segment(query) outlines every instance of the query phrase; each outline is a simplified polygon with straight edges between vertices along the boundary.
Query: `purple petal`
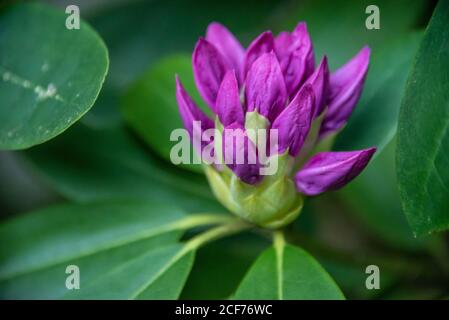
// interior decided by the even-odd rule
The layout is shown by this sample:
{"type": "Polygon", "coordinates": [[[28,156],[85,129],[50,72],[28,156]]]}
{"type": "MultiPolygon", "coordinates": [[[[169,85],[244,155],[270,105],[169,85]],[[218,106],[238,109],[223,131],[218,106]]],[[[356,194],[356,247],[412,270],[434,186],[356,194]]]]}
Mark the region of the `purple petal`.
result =
{"type": "Polygon", "coordinates": [[[358,175],[366,166],[377,148],[370,148],[365,150],[346,152],[325,152],[319,153],[312,157],[295,176],[295,180],[298,191],[304,194],[311,196],[317,195],[326,191],[339,189],[348,183],[358,175]]]}
{"type": "Polygon", "coordinates": [[[244,118],[243,109],[240,100],[238,84],[234,70],[229,70],[226,74],[222,82],[217,96],[216,103],[216,108],[217,114],[223,126],[227,126],[235,122],[243,126],[244,122],[244,118]]]}
{"type": "Polygon", "coordinates": [[[313,44],[310,36],[308,32],[306,22],[300,22],[297,26],[293,32],[293,35],[297,37],[302,45],[303,44],[305,56],[306,56],[306,65],[305,78],[307,78],[313,73],[315,66],[315,60],[314,55],[313,44]]]}
{"type": "Polygon", "coordinates": [[[292,101],[275,120],[271,128],[272,129],[278,129],[278,138],[279,140],[277,153],[280,154],[289,148],[289,154],[295,157],[299,152],[306,138],[312,123],[314,112],[314,95],[312,87],[309,85],[304,85],[292,101]]]}
{"type": "Polygon", "coordinates": [[[204,114],[202,110],[198,108],[195,103],[185,90],[180,81],[178,76],[176,76],[176,96],[182,121],[186,130],[187,130],[191,139],[193,139],[193,125],[194,121],[201,121],[201,132],[208,129],[214,128],[214,122],[204,114]]]}
{"type": "Polygon", "coordinates": [[[274,53],[272,52],[264,54],[254,62],[247,76],[245,87],[245,100],[247,111],[255,111],[264,116],[272,122],[279,114],[284,109],[287,97],[284,80],[278,61],[274,53]]]}
{"type": "Polygon", "coordinates": [[[314,60],[312,43],[308,34],[305,23],[301,23],[300,22],[292,34],[282,33],[276,38],[276,53],[278,57],[288,93],[290,97],[294,97],[299,87],[311,74],[314,68],[314,60]]]}
{"type": "Polygon", "coordinates": [[[272,34],[269,30],[260,35],[250,44],[248,48],[244,59],[243,70],[243,80],[245,80],[247,74],[251,68],[253,63],[261,56],[266,53],[273,51],[275,47],[274,44],[274,39],[272,34]]]}
{"type": "Polygon", "coordinates": [[[257,157],[256,147],[248,137],[242,125],[235,123],[224,128],[223,135],[222,145],[224,158],[227,165],[239,179],[248,184],[257,184],[262,180],[263,176],[260,175],[260,163],[257,157]]]}
{"type": "Polygon", "coordinates": [[[346,123],[360,97],[368,68],[370,56],[370,50],[368,47],[364,47],[360,52],[347,63],[330,75],[330,84],[328,106],[328,110],[322,124],[320,135],[323,136],[329,132],[338,130],[346,123]]]}
{"type": "Polygon", "coordinates": [[[196,84],[201,95],[214,112],[217,93],[222,80],[226,72],[230,67],[226,60],[218,50],[209,42],[201,38],[197,43],[195,47],[192,59],[194,76],[196,84]]]}
{"type": "Polygon", "coordinates": [[[219,23],[214,22],[208,25],[206,36],[206,40],[215,46],[218,50],[227,60],[229,65],[233,67],[236,71],[238,80],[240,84],[243,82],[241,78],[242,76],[242,68],[243,60],[245,55],[245,51],[241,44],[227,28],[219,23]]]}
{"type": "Polygon", "coordinates": [[[288,31],[284,31],[279,33],[279,34],[275,39],[275,49],[279,60],[280,60],[286,55],[287,55],[291,46],[293,41],[291,33],[287,32],[288,31]]]}
{"type": "Polygon", "coordinates": [[[324,109],[326,105],[326,100],[328,92],[329,84],[329,70],[326,56],[325,55],[320,64],[313,74],[309,77],[305,83],[311,85],[315,96],[315,117],[321,114],[324,109]]]}

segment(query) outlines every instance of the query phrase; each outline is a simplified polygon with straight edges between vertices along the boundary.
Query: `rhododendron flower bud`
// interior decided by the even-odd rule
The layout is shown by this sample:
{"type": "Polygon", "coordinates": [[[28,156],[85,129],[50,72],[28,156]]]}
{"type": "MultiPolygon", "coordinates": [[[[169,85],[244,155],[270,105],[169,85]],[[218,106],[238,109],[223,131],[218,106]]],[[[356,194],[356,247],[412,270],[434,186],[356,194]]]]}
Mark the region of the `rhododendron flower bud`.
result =
{"type": "MultiPolygon", "coordinates": [[[[338,131],[344,126],[360,97],[369,65],[370,49],[366,47],[347,63],[330,74],[327,58],[323,57],[316,69],[312,42],[305,23],[299,23],[293,32],[282,32],[275,37],[270,31],[263,32],[245,49],[225,26],[215,22],[209,25],[205,39],[201,38],[196,44],[192,58],[194,78],[199,92],[215,116],[211,119],[200,110],[184,89],[180,80],[176,78],[176,95],[182,120],[192,140],[195,121],[200,121],[199,132],[215,129],[212,145],[216,162],[205,166],[205,172],[214,193],[219,201],[234,214],[263,227],[274,228],[280,227],[293,221],[299,214],[306,196],[315,196],[325,192],[339,189],[356,177],[367,165],[376,149],[372,148],[357,151],[339,152],[327,151],[313,154],[318,143],[324,136],[338,131]]],[[[196,150],[199,154],[205,146],[205,141],[196,150]]]]}

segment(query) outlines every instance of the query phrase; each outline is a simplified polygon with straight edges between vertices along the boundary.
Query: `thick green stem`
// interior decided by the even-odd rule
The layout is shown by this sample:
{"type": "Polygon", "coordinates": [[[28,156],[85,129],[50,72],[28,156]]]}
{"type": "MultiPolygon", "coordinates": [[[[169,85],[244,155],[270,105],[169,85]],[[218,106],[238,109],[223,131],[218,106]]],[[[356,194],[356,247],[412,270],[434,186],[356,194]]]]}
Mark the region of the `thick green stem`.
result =
{"type": "Polygon", "coordinates": [[[242,231],[248,229],[252,227],[252,225],[240,219],[233,218],[231,222],[222,225],[209,230],[194,237],[188,241],[186,243],[183,250],[183,253],[197,249],[205,244],[210,242],[242,231]]]}
{"type": "Polygon", "coordinates": [[[198,214],[191,214],[183,219],[179,220],[168,226],[168,229],[173,230],[184,230],[202,226],[213,225],[228,223],[235,220],[236,218],[230,215],[219,214],[203,213],[198,214]]]}
{"type": "Polygon", "coordinates": [[[283,231],[278,230],[273,232],[273,243],[275,247],[281,247],[285,245],[285,239],[283,231]]]}

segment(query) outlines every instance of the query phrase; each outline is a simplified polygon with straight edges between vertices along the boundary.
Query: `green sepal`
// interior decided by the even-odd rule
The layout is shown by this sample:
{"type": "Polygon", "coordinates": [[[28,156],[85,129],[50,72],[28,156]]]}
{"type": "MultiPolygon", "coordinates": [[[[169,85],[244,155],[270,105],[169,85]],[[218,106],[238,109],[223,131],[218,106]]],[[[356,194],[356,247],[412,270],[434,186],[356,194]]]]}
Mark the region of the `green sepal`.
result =
{"type": "Polygon", "coordinates": [[[269,127],[270,124],[268,119],[261,115],[256,111],[251,111],[253,112],[247,112],[245,116],[245,129],[247,132],[249,139],[256,145],[257,145],[258,129],[265,130],[269,127]]]}
{"type": "Polygon", "coordinates": [[[278,169],[275,175],[265,176],[261,183],[253,186],[242,181],[228,168],[224,166],[223,170],[219,171],[210,165],[205,168],[206,175],[213,192],[219,201],[231,212],[244,219],[262,227],[269,228],[279,228],[293,221],[300,214],[303,204],[303,198],[296,190],[295,185],[289,174],[293,160],[286,151],[283,155],[273,155],[271,158],[276,157],[278,162],[278,169]]]}

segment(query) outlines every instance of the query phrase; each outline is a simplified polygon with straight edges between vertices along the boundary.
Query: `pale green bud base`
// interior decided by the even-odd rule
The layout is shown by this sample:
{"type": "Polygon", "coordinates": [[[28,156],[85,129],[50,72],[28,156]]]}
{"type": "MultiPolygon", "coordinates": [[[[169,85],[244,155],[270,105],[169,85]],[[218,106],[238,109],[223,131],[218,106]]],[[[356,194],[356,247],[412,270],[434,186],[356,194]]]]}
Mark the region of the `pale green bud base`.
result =
{"type": "Polygon", "coordinates": [[[267,129],[269,125],[269,121],[264,116],[260,115],[257,111],[252,111],[254,112],[247,112],[245,116],[245,129],[247,130],[249,139],[256,145],[258,145],[258,134],[259,130],[265,130],[267,129]]]}
{"type": "Polygon", "coordinates": [[[296,190],[293,181],[285,174],[266,176],[260,184],[256,185],[250,185],[243,182],[226,167],[220,172],[210,165],[205,168],[206,175],[213,192],[220,203],[233,213],[245,220],[255,224],[261,227],[273,229],[282,227],[290,223],[297,218],[300,213],[303,206],[303,197],[296,190]]]}

